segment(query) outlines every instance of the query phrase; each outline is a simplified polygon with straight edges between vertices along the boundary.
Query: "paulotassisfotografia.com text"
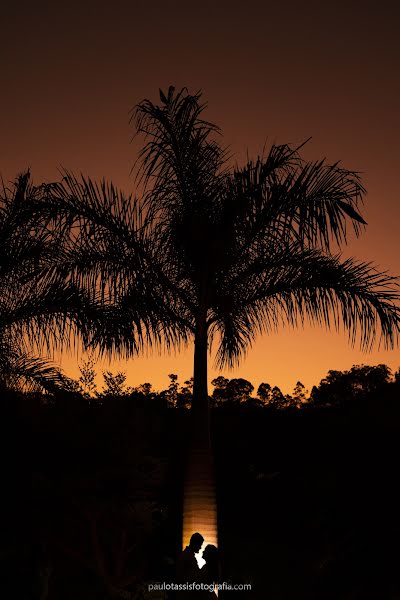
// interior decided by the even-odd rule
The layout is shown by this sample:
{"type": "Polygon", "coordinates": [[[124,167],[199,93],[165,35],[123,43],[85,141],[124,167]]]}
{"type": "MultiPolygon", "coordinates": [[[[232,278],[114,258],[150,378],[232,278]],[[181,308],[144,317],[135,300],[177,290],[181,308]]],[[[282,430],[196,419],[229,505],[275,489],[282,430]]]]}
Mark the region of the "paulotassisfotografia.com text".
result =
{"type": "Polygon", "coordinates": [[[153,582],[148,584],[147,589],[149,592],[154,591],[204,591],[208,592],[219,591],[251,591],[252,587],[251,583],[241,583],[221,582],[217,584],[211,584],[191,582],[178,583],[174,582],[153,582]]]}

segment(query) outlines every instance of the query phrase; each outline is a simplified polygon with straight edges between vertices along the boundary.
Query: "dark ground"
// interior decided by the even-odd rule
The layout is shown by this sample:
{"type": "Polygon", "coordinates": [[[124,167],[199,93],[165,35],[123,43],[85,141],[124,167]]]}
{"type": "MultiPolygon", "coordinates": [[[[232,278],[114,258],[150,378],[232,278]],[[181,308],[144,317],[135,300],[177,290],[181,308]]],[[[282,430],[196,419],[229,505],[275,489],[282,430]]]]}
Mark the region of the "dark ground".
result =
{"type": "MultiPolygon", "coordinates": [[[[220,543],[224,581],[252,583],[252,592],[221,593],[220,597],[278,600],[329,600],[400,599],[399,565],[400,499],[397,482],[399,475],[400,407],[397,387],[391,387],[383,397],[352,403],[345,407],[284,411],[244,407],[218,408],[212,412],[212,430],[217,467],[220,543]]],[[[1,582],[0,597],[9,600],[104,600],[115,587],[125,590],[125,598],[137,599],[143,582],[172,578],[180,540],[180,510],[182,461],[189,411],[168,408],[160,402],[135,399],[108,399],[100,407],[77,399],[59,400],[56,405],[42,406],[38,399],[3,395],[2,438],[1,582]]]]}

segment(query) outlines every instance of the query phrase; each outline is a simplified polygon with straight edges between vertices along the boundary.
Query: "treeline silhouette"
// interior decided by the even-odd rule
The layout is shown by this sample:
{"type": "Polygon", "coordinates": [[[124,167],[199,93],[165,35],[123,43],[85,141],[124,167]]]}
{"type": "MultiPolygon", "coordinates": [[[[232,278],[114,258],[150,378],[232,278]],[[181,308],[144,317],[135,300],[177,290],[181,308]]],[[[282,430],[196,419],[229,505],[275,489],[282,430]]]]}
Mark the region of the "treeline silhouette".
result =
{"type": "MultiPolygon", "coordinates": [[[[347,371],[330,370],[317,386],[313,386],[310,393],[301,381],[297,382],[291,394],[284,394],[278,386],[272,386],[268,383],[261,383],[256,390],[251,382],[243,378],[227,378],[221,375],[211,381],[213,390],[209,398],[210,408],[219,408],[239,406],[278,409],[321,407],[328,407],[345,405],[349,402],[364,399],[371,395],[376,395],[400,384],[400,368],[393,374],[391,369],[385,364],[371,365],[354,365],[347,371]]],[[[180,384],[177,374],[169,374],[170,386],[160,391],[154,390],[152,384],[147,382],[135,387],[126,385],[126,373],[122,371],[116,373],[106,370],[102,372],[103,384],[100,390],[97,384],[98,377],[93,359],[89,359],[79,366],[80,376],[78,380],[63,377],[62,384],[55,388],[48,388],[48,396],[43,396],[44,401],[52,402],[69,395],[95,403],[114,398],[144,399],[148,401],[155,401],[170,408],[191,408],[193,392],[193,377],[180,384]]]]}
{"type": "MultiPolygon", "coordinates": [[[[395,599],[400,592],[398,578],[400,518],[398,509],[400,498],[397,488],[398,442],[400,432],[399,371],[393,377],[385,364],[372,367],[356,366],[346,372],[331,371],[299,406],[258,404],[259,397],[247,380],[219,378],[213,382],[211,422],[218,481],[218,501],[220,508],[220,548],[223,558],[223,581],[253,583],[245,598],[355,598],[395,599]]],[[[180,550],[182,463],[188,442],[190,413],[182,399],[190,399],[191,381],[180,383],[174,374],[167,389],[155,393],[148,383],[131,390],[125,386],[124,374],[105,372],[104,385],[96,395],[91,365],[84,365],[74,390],[59,389],[45,394],[2,389],[2,484],[0,597],[21,598],[100,600],[106,598],[149,598],[146,582],[174,579],[174,561],[180,550]]]]}

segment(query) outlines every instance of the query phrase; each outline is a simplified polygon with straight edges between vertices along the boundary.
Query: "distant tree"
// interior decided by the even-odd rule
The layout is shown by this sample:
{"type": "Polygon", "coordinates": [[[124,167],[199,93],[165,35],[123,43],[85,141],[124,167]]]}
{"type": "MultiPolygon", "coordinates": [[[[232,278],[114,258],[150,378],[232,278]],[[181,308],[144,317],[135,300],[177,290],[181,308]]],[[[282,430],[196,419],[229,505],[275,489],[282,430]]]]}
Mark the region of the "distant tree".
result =
{"type": "Polygon", "coordinates": [[[151,396],[154,392],[152,390],[152,384],[148,383],[142,383],[133,390],[147,397],[151,396]]]}
{"type": "Polygon", "coordinates": [[[177,407],[178,393],[179,388],[178,377],[176,374],[169,374],[168,377],[170,379],[170,383],[168,388],[162,392],[161,391],[161,396],[167,401],[167,405],[171,408],[177,407]]]}
{"type": "Polygon", "coordinates": [[[257,397],[259,398],[261,405],[276,409],[284,409],[296,406],[296,403],[292,396],[288,394],[284,395],[278,386],[274,386],[272,389],[269,383],[261,383],[257,391],[257,397]]]}
{"type": "Polygon", "coordinates": [[[314,404],[318,403],[319,387],[314,385],[312,388],[310,395],[310,401],[313,405],[314,404]]]}
{"type": "Polygon", "coordinates": [[[351,388],[346,372],[344,372],[333,370],[329,370],[327,376],[323,379],[321,381],[318,387],[318,394],[316,395],[316,399],[319,404],[334,405],[342,404],[353,397],[353,391],[351,388]]]}
{"type": "Polygon", "coordinates": [[[188,380],[184,382],[184,385],[180,387],[177,397],[176,406],[178,408],[183,408],[187,409],[191,407],[193,395],[193,377],[188,380]]]}
{"type": "Polygon", "coordinates": [[[376,392],[377,390],[391,381],[392,377],[391,369],[386,364],[379,364],[374,366],[360,365],[356,365],[351,368],[349,372],[349,375],[353,389],[364,395],[370,393],[376,392]]]}
{"type": "Polygon", "coordinates": [[[251,404],[253,399],[252,399],[251,394],[255,387],[247,380],[243,378],[236,378],[230,379],[220,376],[211,382],[215,389],[212,394],[212,398],[214,406],[241,405],[251,404]]]}
{"type": "Polygon", "coordinates": [[[227,387],[228,392],[231,396],[232,401],[236,404],[240,404],[242,405],[251,402],[251,395],[255,387],[247,380],[243,378],[235,378],[231,379],[227,387]]]}
{"type": "Polygon", "coordinates": [[[304,385],[299,381],[298,381],[295,386],[292,395],[293,405],[297,407],[300,407],[307,402],[309,397],[309,393],[306,389],[304,385]]]}
{"type": "Polygon", "coordinates": [[[93,358],[89,358],[89,359],[85,361],[79,366],[80,376],[77,383],[77,391],[80,391],[84,398],[88,399],[96,395],[97,390],[97,386],[95,382],[96,372],[94,368],[95,362],[93,358]]]}
{"type": "Polygon", "coordinates": [[[270,384],[266,383],[261,383],[258,388],[257,392],[257,396],[264,405],[268,405],[271,401],[272,391],[270,384]]]}
{"type": "Polygon", "coordinates": [[[279,387],[275,386],[274,386],[271,391],[271,395],[269,405],[273,408],[279,409],[286,408],[287,406],[287,400],[283,393],[282,392],[279,387]]]}
{"type": "Polygon", "coordinates": [[[213,406],[220,406],[224,404],[228,400],[228,396],[227,387],[229,383],[229,379],[223,376],[219,376],[211,381],[211,385],[214,386],[214,389],[211,396],[211,401],[213,406]]]}
{"type": "Polygon", "coordinates": [[[126,374],[123,372],[118,372],[115,374],[107,370],[103,371],[104,385],[100,395],[103,396],[116,397],[120,397],[125,396],[130,393],[130,389],[126,389],[126,374]]]}
{"type": "Polygon", "coordinates": [[[375,366],[361,365],[354,365],[349,371],[342,371],[330,370],[325,378],[321,380],[317,390],[312,396],[313,402],[317,404],[332,405],[340,405],[344,404],[350,400],[361,399],[376,392],[391,381],[391,369],[386,365],[380,364],[375,366]]]}

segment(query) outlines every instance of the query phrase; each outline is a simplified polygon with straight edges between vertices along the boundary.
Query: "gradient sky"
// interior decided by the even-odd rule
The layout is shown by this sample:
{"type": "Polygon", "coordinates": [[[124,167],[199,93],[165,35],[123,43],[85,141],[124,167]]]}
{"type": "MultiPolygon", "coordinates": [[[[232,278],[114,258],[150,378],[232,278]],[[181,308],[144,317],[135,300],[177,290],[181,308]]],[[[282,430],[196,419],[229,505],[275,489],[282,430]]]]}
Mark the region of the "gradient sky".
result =
{"type": "MultiPolygon", "coordinates": [[[[128,192],[135,189],[130,171],[137,154],[138,142],[130,143],[133,131],[128,122],[130,109],[145,96],[157,101],[159,88],[187,86],[192,92],[202,88],[210,106],[205,116],[220,125],[237,162],[262,151],[264,143],[298,143],[312,135],[303,155],[311,159],[326,157],[330,162],[341,160],[344,167],[361,171],[368,192],[362,213],[369,226],[360,239],[352,239],[344,254],[375,262],[379,268],[400,275],[399,229],[400,217],[400,159],[398,149],[400,129],[400,44],[399,40],[400,12],[398,2],[278,2],[258,1],[237,2],[149,1],[79,2],[32,2],[4,3],[0,14],[2,25],[1,53],[0,172],[6,181],[30,166],[35,183],[57,180],[60,165],[95,178],[104,176],[128,192]]],[[[400,350],[365,354],[349,347],[344,336],[311,327],[295,331],[285,329],[267,338],[260,338],[237,371],[225,372],[226,376],[243,376],[257,385],[264,380],[289,392],[299,378],[309,389],[331,369],[348,369],[354,364],[376,364],[383,362],[395,369],[400,365],[400,350]]],[[[127,364],[114,362],[110,369],[126,369],[131,386],[150,380],[158,389],[168,385],[167,373],[176,373],[184,380],[192,375],[192,349],[175,356],[134,359],[127,364]]],[[[64,357],[61,361],[68,374],[77,375],[75,357],[64,357]]],[[[210,379],[218,374],[211,369],[210,379]]]]}

